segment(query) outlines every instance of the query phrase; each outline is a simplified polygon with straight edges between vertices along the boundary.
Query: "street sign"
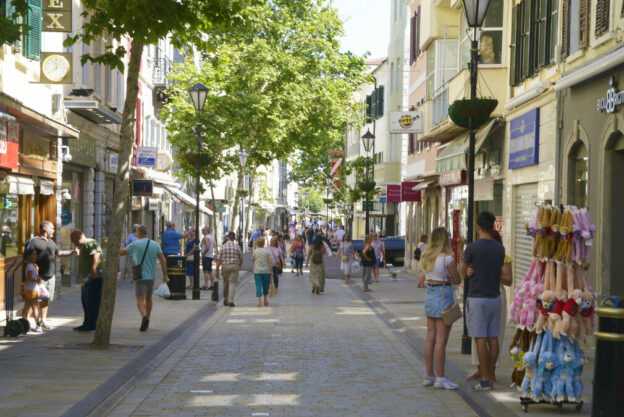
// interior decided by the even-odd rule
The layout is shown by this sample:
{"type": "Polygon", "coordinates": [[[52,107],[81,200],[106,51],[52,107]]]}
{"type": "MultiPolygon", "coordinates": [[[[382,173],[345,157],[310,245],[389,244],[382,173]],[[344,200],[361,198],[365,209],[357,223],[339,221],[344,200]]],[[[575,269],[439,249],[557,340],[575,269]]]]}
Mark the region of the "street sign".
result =
{"type": "Polygon", "coordinates": [[[137,152],[137,166],[152,167],[156,167],[156,164],[158,156],[158,148],[150,147],[138,147],[137,152]]]}

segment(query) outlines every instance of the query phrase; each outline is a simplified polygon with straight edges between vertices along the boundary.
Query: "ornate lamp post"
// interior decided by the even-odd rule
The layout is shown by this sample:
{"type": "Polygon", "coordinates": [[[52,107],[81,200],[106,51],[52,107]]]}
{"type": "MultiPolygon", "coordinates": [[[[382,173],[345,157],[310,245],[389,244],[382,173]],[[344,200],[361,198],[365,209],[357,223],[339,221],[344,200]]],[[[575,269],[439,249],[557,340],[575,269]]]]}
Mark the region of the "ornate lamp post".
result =
{"type": "MultiPolygon", "coordinates": [[[[196,171],[196,198],[195,221],[196,241],[199,237],[199,210],[200,190],[201,136],[201,128],[200,113],[203,109],[208,93],[208,88],[201,83],[197,83],[188,90],[197,115],[197,124],[195,129],[197,136],[197,148],[196,171]]],[[[194,274],[192,294],[192,300],[200,300],[199,275],[200,250],[199,245],[195,245],[193,257],[194,261],[194,274]]]]}
{"type": "MultiPolygon", "coordinates": [[[[470,74],[470,98],[475,100],[477,92],[477,80],[479,56],[479,31],[483,24],[490,1],[491,0],[462,0],[469,28],[469,33],[471,44],[471,58],[469,66],[470,74]]],[[[467,243],[473,242],[474,204],[475,138],[475,119],[471,117],[469,123],[470,132],[469,145],[468,178],[468,198],[467,229],[467,243]]],[[[466,310],[464,313],[463,323],[464,325],[461,350],[463,354],[471,354],[471,339],[468,335],[466,323],[466,310]]],[[[469,280],[464,279],[464,310],[465,310],[466,300],[469,288],[469,280]]]]}
{"type": "MultiPolygon", "coordinates": [[[[239,227],[240,231],[239,236],[239,245],[242,251],[244,251],[243,238],[244,229],[243,231],[244,223],[243,219],[244,211],[244,202],[245,196],[243,193],[240,197],[240,202],[241,204],[239,216],[239,227]]],[[[238,154],[239,158],[240,165],[242,172],[243,184],[242,190],[246,191],[245,176],[245,169],[247,161],[249,155],[245,151],[242,147],[240,153],[238,154]]]]}
{"type": "Polygon", "coordinates": [[[375,135],[370,132],[369,128],[366,133],[362,137],[363,144],[366,154],[366,177],[367,187],[366,191],[365,224],[365,236],[368,236],[370,231],[369,212],[369,199],[370,187],[368,187],[370,179],[369,176],[369,168],[370,158],[369,153],[373,147],[375,138],[375,135]]]}

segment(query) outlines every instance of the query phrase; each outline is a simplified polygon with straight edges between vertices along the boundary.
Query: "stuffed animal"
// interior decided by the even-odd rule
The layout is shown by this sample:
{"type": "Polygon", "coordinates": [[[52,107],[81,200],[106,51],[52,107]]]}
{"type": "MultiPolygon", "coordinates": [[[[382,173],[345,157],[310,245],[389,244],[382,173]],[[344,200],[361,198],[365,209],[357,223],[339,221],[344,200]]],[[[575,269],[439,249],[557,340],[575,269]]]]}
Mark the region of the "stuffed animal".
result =
{"type": "Polygon", "coordinates": [[[561,321],[562,319],[563,308],[565,304],[565,301],[561,299],[556,299],[554,307],[549,311],[549,326],[553,333],[553,337],[558,340],[560,336],[561,321]]]}
{"type": "Polygon", "coordinates": [[[583,389],[584,388],[582,380],[582,376],[584,365],[588,363],[588,359],[581,350],[576,347],[576,360],[574,364],[574,395],[576,402],[580,403],[582,399],[583,389]]]}
{"type": "Polygon", "coordinates": [[[551,379],[552,373],[555,367],[555,355],[550,351],[545,351],[541,353],[537,362],[537,370],[534,378],[531,384],[532,392],[532,399],[537,402],[543,399],[545,394],[550,394],[552,390],[552,384],[551,379]]]}
{"type": "Polygon", "coordinates": [[[584,239],[582,235],[582,229],[581,212],[575,207],[571,205],[570,209],[573,219],[573,231],[572,254],[573,262],[580,264],[583,262],[584,250],[584,239]]]}
{"type": "Polygon", "coordinates": [[[578,323],[574,318],[581,307],[582,301],[582,291],[579,289],[574,289],[570,295],[563,308],[562,316],[562,320],[560,330],[560,334],[564,336],[568,336],[568,330],[570,330],[569,335],[574,338],[577,333],[578,329],[578,323]]]}
{"type": "Polygon", "coordinates": [[[581,234],[585,242],[583,249],[582,260],[585,261],[589,260],[590,254],[590,249],[592,245],[593,236],[595,232],[595,226],[591,224],[590,220],[589,213],[586,209],[581,209],[579,218],[581,222],[581,234]]]}
{"type": "Polygon", "coordinates": [[[579,327],[579,337],[585,337],[592,335],[592,320],[594,313],[594,298],[591,292],[587,290],[583,292],[582,298],[582,302],[580,306],[580,314],[582,323],[579,327]]]}
{"type": "Polygon", "coordinates": [[[522,398],[527,398],[531,396],[529,390],[533,381],[535,380],[537,364],[537,353],[530,351],[524,354],[522,359],[524,375],[520,388],[522,398]]]}
{"type": "Polygon", "coordinates": [[[544,326],[548,323],[549,313],[554,309],[556,305],[556,301],[554,293],[548,290],[542,293],[540,297],[541,303],[540,315],[536,323],[535,328],[536,333],[540,333],[544,330],[544,326]]]}
{"type": "Polygon", "coordinates": [[[562,218],[561,212],[555,208],[551,212],[550,220],[549,222],[551,226],[549,232],[547,240],[548,246],[548,258],[553,258],[556,252],[558,246],[559,236],[559,224],[562,218]]]}
{"type": "Polygon", "coordinates": [[[550,228],[550,219],[552,211],[550,207],[544,206],[541,211],[540,216],[537,227],[536,241],[534,246],[533,255],[538,257],[543,260],[548,258],[549,248],[547,238],[550,228]]]}
{"type": "Polygon", "coordinates": [[[551,397],[558,402],[564,402],[566,395],[570,402],[574,402],[575,400],[574,380],[575,370],[574,371],[575,363],[574,365],[575,356],[571,350],[562,354],[559,358],[552,378],[553,386],[551,393],[551,397]]]}
{"type": "Polygon", "coordinates": [[[555,259],[566,262],[572,262],[572,246],[573,224],[571,212],[567,209],[563,214],[559,228],[559,232],[560,238],[558,247],[555,255],[555,259]]]}

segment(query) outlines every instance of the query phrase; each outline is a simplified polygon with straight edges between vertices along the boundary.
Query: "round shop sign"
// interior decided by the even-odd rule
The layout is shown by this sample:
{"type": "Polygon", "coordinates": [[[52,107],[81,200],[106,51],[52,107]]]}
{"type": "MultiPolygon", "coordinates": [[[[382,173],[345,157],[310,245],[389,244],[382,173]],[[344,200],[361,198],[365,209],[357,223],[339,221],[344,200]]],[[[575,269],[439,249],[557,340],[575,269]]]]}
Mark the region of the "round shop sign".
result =
{"type": "Polygon", "coordinates": [[[172,160],[168,153],[163,152],[159,152],[157,156],[155,171],[165,172],[168,171],[172,164],[172,160]]]}
{"type": "Polygon", "coordinates": [[[409,115],[404,115],[400,118],[399,123],[403,128],[407,128],[411,127],[413,123],[413,119],[411,115],[407,114],[409,115]]]}

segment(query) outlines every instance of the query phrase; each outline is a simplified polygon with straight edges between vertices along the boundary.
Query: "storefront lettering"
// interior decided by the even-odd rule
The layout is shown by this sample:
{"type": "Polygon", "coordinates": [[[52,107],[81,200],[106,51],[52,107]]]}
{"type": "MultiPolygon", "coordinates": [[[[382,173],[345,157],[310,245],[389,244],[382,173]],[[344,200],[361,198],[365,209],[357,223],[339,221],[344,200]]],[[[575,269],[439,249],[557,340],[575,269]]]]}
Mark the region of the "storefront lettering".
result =
{"type": "Polygon", "coordinates": [[[29,155],[34,156],[40,157],[47,158],[47,154],[43,148],[40,144],[32,143],[28,143],[27,152],[29,155]]]}
{"type": "Polygon", "coordinates": [[[610,84],[611,88],[607,90],[606,96],[597,100],[597,111],[602,112],[613,113],[618,105],[624,104],[624,91],[618,91],[616,85],[613,75],[610,79],[610,84]]]}

